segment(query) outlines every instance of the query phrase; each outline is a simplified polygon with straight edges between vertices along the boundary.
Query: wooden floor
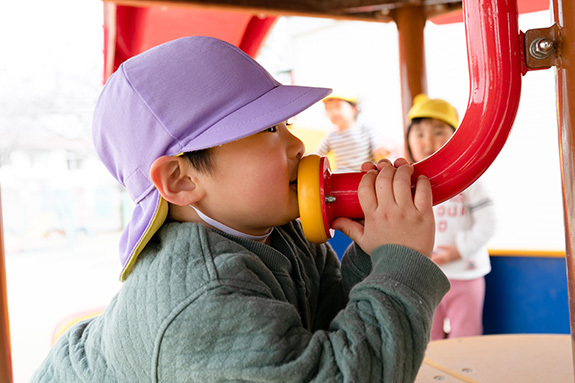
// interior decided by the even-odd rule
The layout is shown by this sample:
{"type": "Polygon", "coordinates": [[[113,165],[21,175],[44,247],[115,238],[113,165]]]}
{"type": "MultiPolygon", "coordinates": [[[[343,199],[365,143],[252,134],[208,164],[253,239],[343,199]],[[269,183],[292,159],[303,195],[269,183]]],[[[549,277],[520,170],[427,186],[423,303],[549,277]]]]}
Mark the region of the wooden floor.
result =
{"type": "Polygon", "coordinates": [[[424,361],[416,380],[417,383],[439,382],[445,383],[474,382],[489,383],[508,383],[512,382],[531,383],[574,383],[574,378],[570,335],[552,335],[548,334],[536,335],[492,335],[434,341],[429,344],[424,361]]]}

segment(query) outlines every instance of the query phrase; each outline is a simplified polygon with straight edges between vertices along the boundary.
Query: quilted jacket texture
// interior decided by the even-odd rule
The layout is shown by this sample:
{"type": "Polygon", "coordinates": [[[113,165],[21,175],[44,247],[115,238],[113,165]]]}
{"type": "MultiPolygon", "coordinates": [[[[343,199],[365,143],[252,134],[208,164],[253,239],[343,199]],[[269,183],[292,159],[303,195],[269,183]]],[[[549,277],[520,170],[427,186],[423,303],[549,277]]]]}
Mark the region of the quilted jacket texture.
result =
{"type": "Polygon", "coordinates": [[[450,285],[439,268],[421,254],[404,247],[388,245],[377,248],[371,258],[354,245],[350,246],[341,263],[329,245],[314,245],[305,240],[298,222],[274,229],[270,246],[220,233],[192,223],[166,223],[148,245],[118,293],[99,317],[78,323],[60,338],[34,376],[33,382],[67,383],[80,382],[171,382],[408,382],[414,380],[421,363],[428,340],[434,310],[450,285]]]}

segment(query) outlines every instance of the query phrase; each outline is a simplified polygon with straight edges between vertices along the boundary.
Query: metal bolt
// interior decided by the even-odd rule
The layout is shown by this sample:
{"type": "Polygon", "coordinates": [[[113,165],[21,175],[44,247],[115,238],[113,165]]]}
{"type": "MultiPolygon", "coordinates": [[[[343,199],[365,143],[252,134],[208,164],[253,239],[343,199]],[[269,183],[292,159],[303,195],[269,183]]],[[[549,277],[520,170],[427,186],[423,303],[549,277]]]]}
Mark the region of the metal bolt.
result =
{"type": "Polygon", "coordinates": [[[325,203],[332,203],[336,201],[336,197],[330,195],[325,197],[325,203]]]}
{"type": "Polygon", "coordinates": [[[553,53],[554,49],[554,45],[553,41],[548,38],[542,37],[532,41],[529,48],[529,52],[533,58],[538,59],[544,59],[548,57],[553,53]]]}

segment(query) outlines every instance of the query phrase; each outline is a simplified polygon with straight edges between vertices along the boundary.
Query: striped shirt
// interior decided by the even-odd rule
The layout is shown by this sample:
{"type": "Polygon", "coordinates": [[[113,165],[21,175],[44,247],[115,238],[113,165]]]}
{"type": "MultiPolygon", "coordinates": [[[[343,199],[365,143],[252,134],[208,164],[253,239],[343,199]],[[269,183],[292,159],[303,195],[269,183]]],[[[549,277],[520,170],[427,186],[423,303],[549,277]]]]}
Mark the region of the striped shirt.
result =
{"type": "Polygon", "coordinates": [[[374,160],[373,150],[377,148],[374,142],[374,138],[371,134],[368,128],[363,125],[356,125],[350,128],[340,131],[330,132],[320,145],[316,152],[319,155],[324,156],[331,152],[335,154],[335,163],[334,169],[341,171],[357,171],[361,170],[361,165],[365,162],[374,160]]]}

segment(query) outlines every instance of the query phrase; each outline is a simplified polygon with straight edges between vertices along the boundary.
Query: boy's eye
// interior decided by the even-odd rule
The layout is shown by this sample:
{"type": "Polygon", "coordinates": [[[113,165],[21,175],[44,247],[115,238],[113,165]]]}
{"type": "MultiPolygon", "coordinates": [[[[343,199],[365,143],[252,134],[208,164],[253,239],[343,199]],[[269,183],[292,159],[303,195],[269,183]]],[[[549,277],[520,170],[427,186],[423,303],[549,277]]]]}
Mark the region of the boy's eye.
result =
{"type": "Polygon", "coordinates": [[[269,132],[274,133],[278,131],[278,127],[279,126],[275,125],[271,127],[267,129],[266,128],[266,132],[269,132]]]}

